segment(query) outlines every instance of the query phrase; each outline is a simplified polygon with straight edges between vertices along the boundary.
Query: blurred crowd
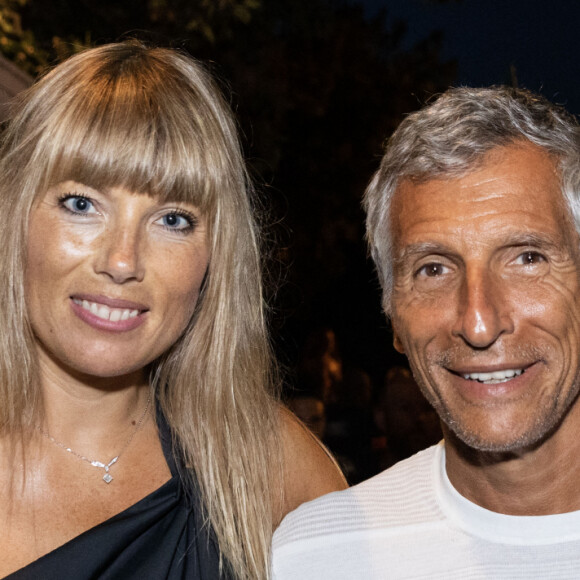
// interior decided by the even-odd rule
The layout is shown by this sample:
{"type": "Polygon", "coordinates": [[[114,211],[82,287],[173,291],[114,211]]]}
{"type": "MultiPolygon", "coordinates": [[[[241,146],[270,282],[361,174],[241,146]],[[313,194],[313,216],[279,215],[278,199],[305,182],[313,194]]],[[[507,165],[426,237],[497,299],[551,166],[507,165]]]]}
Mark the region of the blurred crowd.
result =
{"type": "Polygon", "coordinates": [[[331,328],[323,327],[312,331],[305,340],[297,367],[295,383],[287,392],[287,406],[321,439],[335,456],[351,485],[367,479],[399,461],[439,441],[442,437],[438,417],[421,393],[408,368],[397,366],[389,369],[381,384],[373,385],[369,375],[362,370],[345,364],[341,356],[335,333],[331,328]]]}

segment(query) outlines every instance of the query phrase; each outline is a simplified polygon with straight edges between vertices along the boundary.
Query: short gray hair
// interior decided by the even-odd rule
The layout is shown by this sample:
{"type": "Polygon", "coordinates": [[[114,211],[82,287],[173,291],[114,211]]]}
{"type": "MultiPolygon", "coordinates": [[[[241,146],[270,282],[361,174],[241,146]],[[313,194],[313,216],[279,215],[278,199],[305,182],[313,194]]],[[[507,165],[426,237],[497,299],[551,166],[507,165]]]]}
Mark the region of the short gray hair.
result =
{"type": "Polygon", "coordinates": [[[561,107],[553,104],[543,97],[526,90],[505,87],[475,88],[462,87],[449,89],[432,103],[405,118],[388,141],[385,154],[365,193],[364,205],[367,215],[367,237],[383,291],[383,307],[389,315],[393,281],[392,252],[392,237],[390,229],[390,208],[393,195],[402,181],[411,180],[418,183],[437,178],[458,178],[477,168],[491,149],[517,142],[527,141],[538,146],[558,160],[563,195],[569,206],[576,229],[580,232],[580,135],[577,119],[561,107]]]}

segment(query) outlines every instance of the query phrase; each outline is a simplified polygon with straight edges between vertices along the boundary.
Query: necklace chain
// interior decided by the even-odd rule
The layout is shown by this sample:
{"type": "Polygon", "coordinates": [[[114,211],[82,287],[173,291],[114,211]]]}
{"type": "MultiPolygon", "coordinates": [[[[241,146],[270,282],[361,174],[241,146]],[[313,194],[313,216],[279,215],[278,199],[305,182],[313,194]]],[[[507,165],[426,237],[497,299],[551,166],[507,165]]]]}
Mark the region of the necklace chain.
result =
{"type": "Polygon", "coordinates": [[[117,455],[114,457],[107,463],[102,462],[97,460],[93,460],[75,451],[61,442],[57,440],[46,431],[39,426],[38,429],[42,435],[57,446],[81,460],[87,462],[93,466],[104,469],[105,473],[102,478],[108,485],[113,480],[113,476],[110,473],[110,467],[117,462],[129,446],[137,433],[141,428],[150,406],[151,400],[151,393],[149,395],[146,406],[135,428],[130,435],[117,455]]]}

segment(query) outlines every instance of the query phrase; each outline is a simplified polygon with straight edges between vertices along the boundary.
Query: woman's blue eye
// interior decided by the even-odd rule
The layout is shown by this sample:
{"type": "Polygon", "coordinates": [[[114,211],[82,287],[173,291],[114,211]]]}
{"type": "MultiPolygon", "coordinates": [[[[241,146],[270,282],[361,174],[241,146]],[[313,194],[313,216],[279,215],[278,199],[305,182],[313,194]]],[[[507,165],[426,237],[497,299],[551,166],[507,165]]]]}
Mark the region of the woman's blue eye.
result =
{"type": "Polygon", "coordinates": [[[169,229],[181,231],[190,229],[194,224],[194,222],[192,218],[186,215],[183,215],[179,213],[172,212],[164,215],[160,220],[163,226],[169,229]]]}
{"type": "Polygon", "coordinates": [[[81,196],[69,195],[61,200],[61,205],[71,212],[77,214],[86,214],[95,213],[96,211],[92,202],[88,198],[81,196]]]}

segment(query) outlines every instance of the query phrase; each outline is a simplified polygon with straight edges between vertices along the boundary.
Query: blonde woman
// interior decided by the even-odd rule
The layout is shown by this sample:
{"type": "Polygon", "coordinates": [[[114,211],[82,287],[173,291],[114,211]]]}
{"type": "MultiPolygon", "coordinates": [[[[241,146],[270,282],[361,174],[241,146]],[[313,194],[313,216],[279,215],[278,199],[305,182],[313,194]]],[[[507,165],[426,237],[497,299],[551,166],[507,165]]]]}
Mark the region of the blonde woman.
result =
{"type": "Polygon", "coordinates": [[[0,576],[14,579],[87,578],[266,578],[271,533],[285,514],[304,501],[345,486],[341,475],[318,444],[278,406],[264,318],[257,235],[248,196],[248,185],[233,119],[212,81],[196,62],[175,52],[128,42],[85,51],[55,68],[22,96],[2,137],[0,156],[1,338],[0,381],[0,576]]]}

